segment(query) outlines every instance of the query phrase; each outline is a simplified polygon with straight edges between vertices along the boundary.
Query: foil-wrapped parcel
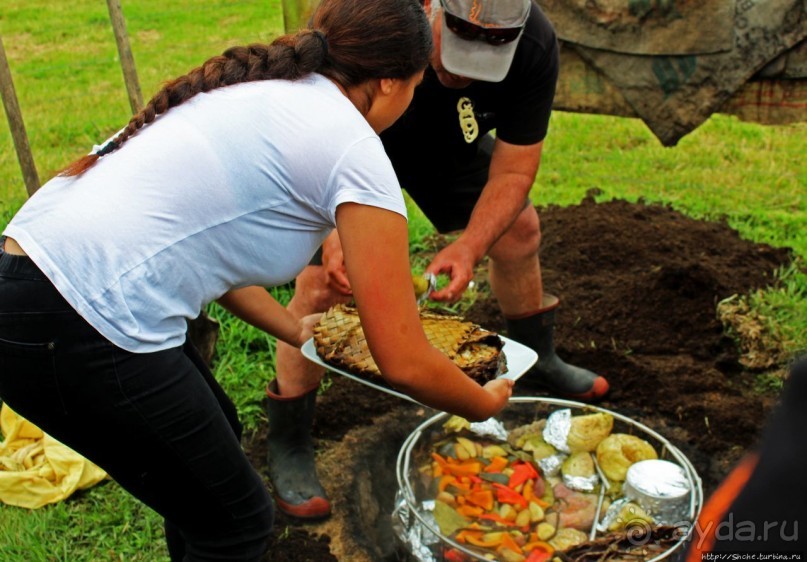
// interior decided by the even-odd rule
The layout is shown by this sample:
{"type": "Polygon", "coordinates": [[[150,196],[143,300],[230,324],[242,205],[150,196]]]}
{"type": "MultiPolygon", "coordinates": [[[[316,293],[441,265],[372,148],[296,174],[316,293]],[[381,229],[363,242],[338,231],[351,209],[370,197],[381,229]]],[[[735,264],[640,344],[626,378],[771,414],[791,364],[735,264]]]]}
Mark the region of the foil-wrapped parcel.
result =
{"type": "MultiPolygon", "coordinates": [[[[507,371],[505,355],[502,350],[503,342],[497,333],[483,329],[478,325],[456,316],[428,310],[421,310],[420,314],[423,327],[429,342],[451,359],[467,375],[481,384],[493,379],[507,371]]],[[[356,308],[350,305],[339,304],[333,307],[325,313],[314,329],[314,342],[318,356],[328,364],[353,374],[371,378],[380,378],[381,374],[369,351],[356,308]]]]}

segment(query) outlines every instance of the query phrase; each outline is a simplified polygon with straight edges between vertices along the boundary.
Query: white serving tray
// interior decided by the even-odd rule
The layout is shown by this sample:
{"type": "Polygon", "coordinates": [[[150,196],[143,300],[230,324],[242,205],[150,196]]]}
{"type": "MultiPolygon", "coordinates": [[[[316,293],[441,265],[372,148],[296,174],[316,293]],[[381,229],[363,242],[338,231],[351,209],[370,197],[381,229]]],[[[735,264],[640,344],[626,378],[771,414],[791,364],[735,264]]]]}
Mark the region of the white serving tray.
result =
{"type": "MultiPolygon", "coordinates": [[[[538,358],[537,353],[530,348],[520,343],[502,336],[499,336],[503,342],[503,351],[506,358],[508,371],[497,378],[517,380],[530,369],[538,358]]],[[[361,376],[355,375],[326,363],[317,355],[313,339],[311,337],[300,349],[306,358],[328,370],[354,380],[360,383],[374,388],[378,390],[418,404],[417,401],[405,394],[398,392],[391,388],[382,384],[377,384],[361,376]]]]}

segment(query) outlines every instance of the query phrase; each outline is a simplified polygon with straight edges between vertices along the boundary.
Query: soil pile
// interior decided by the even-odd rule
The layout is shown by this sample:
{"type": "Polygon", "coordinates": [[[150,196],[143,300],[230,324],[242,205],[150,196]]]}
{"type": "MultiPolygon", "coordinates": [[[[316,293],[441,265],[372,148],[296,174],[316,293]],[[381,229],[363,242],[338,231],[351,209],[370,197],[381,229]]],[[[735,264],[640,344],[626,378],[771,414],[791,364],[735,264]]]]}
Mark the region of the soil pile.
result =
{"type": "MultiPolygon", "coordinates": [[[[742,367],[737,344],[727,336],[715,310],[718,302],[735,294],[743,295],[772,283],[775,270],[791,261],[790,251],[744,241],[726,224],[693,220],[667,207],[620,201],[596,204],[591,198],[576,206],[539,208],[543,233],[541,256],[546,291],[561,297],[555,336],[557,352],[565,360],[607,376],[612,390],[601,406],[634,418],[669,439],[690,459],[701,476],[707,496],[757,438],[776,397],[753,390],[753,374],[742,367]]],[[[334,516],[320,524],[301,524],[278,513],[275,543],[266,561],[397,559],[389,544],[393,541],[372,521],[387,518],[395,488],[394,471],[396,450],[408,432],[434,412],[337,376],[329,390],[319,399],[314,434],[318,441],[320,474],[334,501],[334,516]],[[364,505],[356,499],[372,480],[390,496],[378,505],[364,505]]],[[[465,313],[468,319],[506,335],[502,318],[492,297],[483,296],[465,313]]],[[[249,438],[245,444],[256,467],[265,473],[264,430],[249,438]]],[[[517,387],[517,395],[547,395],[525,377],[517,387]]],[[[484,267],[479,268],[480,295],[487,295],[484,267]]]]}

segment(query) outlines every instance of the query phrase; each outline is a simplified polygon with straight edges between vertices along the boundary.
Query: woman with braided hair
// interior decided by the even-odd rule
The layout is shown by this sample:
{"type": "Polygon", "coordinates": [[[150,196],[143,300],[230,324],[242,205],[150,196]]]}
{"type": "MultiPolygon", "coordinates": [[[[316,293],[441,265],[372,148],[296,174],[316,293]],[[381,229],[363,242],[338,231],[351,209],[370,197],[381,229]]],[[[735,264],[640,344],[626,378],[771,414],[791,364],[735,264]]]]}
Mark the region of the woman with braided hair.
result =
{"type": "MultiPolygon", "coordinates": [[[[264,288],[293,280],[332,229],[338,229],[370,350],[389,383],[426,404],[474,419],[485,419],[503,408],[511,391],[510,380],[477,385],[425,339],[411,285],[406,215],[400,187],[377,134],[403,114],[425,69],[432,46],[429,25],[418,0],[323,0],[312,17],[310,29],[276,39],[272,44],[232,48],[168,84],[111,141],[71,165],[32,196],[9,223],[0,242],[0,398],[21,415],[105,469],[114,480],[165,518],[168,549],[172,560],[260,560],[265,553],[273,519],[272,499],[240,446],[240,428],[234,407],[186,339],[186,324],[214,299],[240,318],[297,347],[310,337],[315,316],[296,321],[264,288]]],[[[282,397],[301,410],[297,397],[282,397]]],[[[293,427],[284,435],[294,444],[293,427]]]]}

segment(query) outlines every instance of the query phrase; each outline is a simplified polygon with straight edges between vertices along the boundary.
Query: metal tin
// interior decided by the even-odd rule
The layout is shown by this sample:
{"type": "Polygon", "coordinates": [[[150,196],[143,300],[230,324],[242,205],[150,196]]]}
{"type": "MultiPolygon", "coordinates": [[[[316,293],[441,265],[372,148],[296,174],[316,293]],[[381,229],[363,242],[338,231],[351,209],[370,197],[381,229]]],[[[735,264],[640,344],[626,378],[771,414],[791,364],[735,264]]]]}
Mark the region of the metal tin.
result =
{"type": "Polygon", "coordinates": [[[688,517],[690,504],[691,486],[684,469],[678,464],[666,460],[655,459],[636,462],[627,471],[626,480],[623,485],[623,495],[639,504],[659,524],[674,525],[689,521],[688,517]]]}

